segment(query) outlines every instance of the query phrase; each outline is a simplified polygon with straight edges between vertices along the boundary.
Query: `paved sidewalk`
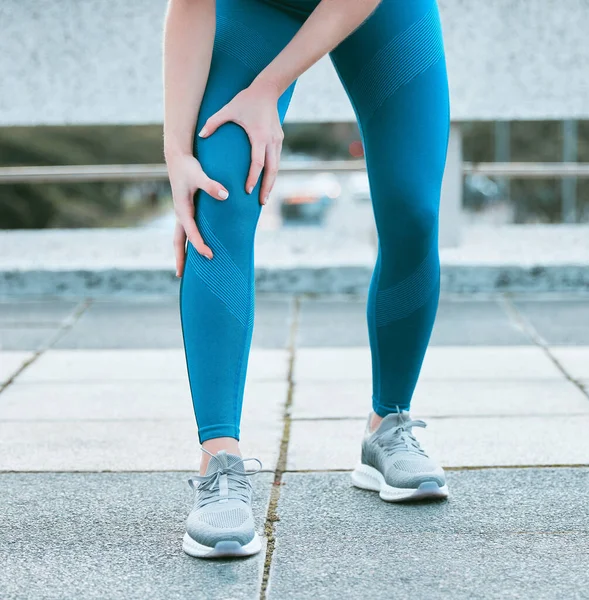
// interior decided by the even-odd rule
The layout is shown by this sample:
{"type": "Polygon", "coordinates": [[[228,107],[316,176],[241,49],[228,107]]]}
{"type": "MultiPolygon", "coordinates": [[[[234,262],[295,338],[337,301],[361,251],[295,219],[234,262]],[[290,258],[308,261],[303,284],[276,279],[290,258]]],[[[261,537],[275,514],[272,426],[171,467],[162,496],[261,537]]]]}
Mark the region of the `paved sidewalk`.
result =
{"type": "Polygon", "coordinates": [[[348,472],[356,462],[370,395],[370,358],[362,298],[259,296],[243,421],[243,451],[263,460],[265,471],[255,477],[257,528],[266,538],[265,552],[244,561],[202,562],[183,555],[180,544],[191,496],[186,480],[198,465],[198,446],[185,369],[176,298],[0,301],[0,599],[207,599],[364,598],[390,599],[589,598],[589,296],[444,296],[413,404],[413,416],[427,419],[428,428],[415,433],[448,470],[451,498],[443,503],[392,505],[350,485],[348,472]]]}

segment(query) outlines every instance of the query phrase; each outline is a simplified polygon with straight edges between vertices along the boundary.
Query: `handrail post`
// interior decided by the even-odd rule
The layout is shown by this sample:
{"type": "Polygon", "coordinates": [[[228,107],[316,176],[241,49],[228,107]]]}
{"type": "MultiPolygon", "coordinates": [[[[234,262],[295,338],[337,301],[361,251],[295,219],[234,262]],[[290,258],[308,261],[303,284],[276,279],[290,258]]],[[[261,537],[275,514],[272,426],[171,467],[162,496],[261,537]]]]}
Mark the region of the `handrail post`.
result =
{"type": "Polygon", "coordinates": [[[451,123],[446,165],[442,186],[440,213],[440,226],[439,241],[441,247],[455,247],[459,245],[460,241],[461,218],[463,189],[463,166],[462,143],[462,132],[459,123],[451,123]]]}
{"type": "MultiPolygon", "coordinates": [[[[495,144],[494,157],[496,163],[506,163],[511,162],[511,125],[510,121],[505,120],[495,121],[494,132],[494,140],[495,144]]],[[[498,177],[496,180],[500,188],[501,194],[504,200],[509,202],[511,198],[511,181],[509,177],[498,177]]]]}
{"type": "MultiPolygon", "coordinates": [[[[561,187],[562,201],[562,223],[575,223],[577,220],[577,181],[575,177],[562,178],[561,187]]],[[[577,121],[569,119],[563,121],[562,125],[563,129],[563,162],[576,162],[578,158],[577,121]]]]}

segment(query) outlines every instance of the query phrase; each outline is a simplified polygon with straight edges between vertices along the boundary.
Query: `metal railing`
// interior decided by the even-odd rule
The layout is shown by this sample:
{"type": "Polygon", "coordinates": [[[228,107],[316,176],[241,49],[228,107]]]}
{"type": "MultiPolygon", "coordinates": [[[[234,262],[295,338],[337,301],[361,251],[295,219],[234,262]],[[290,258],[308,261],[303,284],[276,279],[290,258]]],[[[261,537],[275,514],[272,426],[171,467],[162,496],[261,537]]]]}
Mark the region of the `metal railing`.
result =
{"type": "MultiPolygon", "coordinates": [[[[125,165],[88,165],[0,167],[0,184],[35,183],[53,183],[125,181],[167,180],[168,176],[165,164],[129,164],[125,165]]],[[[463,167],[463,174],[480,174],[489,176],[530,179],[551,178],[589,178],[589,163],[533,163],[529,162],[515,163],[478,163],[464,162],[463,167]]],[[[333,161],[283,161],[279,170],[284,173],[337,172],[360,172],[366,169],[365,160],[337,160],[333,161]]]]}
{"type": "Polygon", "coordinates": [[[589,163],[567,163],[563,162],[555,163],[531,163],[527,162],[491,163],[486,162],[484,163],[463,163],[463,174],[481,174],[489,176],[495,176],[530,179],[574,177],[575,178],[584,178],[589,177],[589,163]]]}
{"type": "MultiPolygon", "coordinates": [[[[6,184],[25,183],[51,183],[125,181],[167,180],[168,176],[166,164],[129,164],[127,165],[85,165],[30,167],[0,167],[0,183],[6,184]]],[[[289,173],[330,172],[342,172],[363,171],[366,167],[364,160],[340,161],[285,161],[281,164],[280,171],[289,173]]]]}

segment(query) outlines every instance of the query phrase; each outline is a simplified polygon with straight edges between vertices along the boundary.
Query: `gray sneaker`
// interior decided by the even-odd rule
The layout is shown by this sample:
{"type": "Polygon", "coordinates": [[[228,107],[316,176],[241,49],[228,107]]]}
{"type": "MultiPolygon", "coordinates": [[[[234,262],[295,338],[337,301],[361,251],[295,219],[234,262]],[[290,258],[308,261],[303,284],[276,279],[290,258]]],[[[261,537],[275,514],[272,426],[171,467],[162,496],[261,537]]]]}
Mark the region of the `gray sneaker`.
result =
{"type": "Polygon", "coordinates": [[[443,469],[425,453],[412,433],[412,427],[426,427],[425,421],[411,419],[407,411],[400,411],[386,416],[374,432],[370,432],[370,415],[362,444],[361,462],[352,473],[352,482],[357,487],[379,492],[381,499],[392,502],[430,498],[448,498],[448,490],[443,469]]]}
{"type": "Polygon", "coordinates": [[[216,455],[212,455],[205,476],[196,476],[189,480],[190,486],[195,490],[194,505],[186,523],[186,532],[183,539],[183,550],[193,557],[208,558],[248,556],[258,553],[261,549],[260,539],[255,530],[251,506],[252,487],[248,477],[258,472],[262,466],[258,459],[243,459],[237,455],[229,454],[225,451],[219,451],[216,455]],[[259,469],[245,472],[244,461],[253,460],[258,461],[259,469]]]}

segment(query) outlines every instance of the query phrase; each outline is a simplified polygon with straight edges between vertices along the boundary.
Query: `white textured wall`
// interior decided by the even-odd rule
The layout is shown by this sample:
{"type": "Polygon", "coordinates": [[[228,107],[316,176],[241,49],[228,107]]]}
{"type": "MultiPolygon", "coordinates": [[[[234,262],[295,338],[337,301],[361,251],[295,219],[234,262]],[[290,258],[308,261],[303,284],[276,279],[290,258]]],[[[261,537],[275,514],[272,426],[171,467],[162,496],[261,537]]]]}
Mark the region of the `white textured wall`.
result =
{"type": "MultiPolygon", "coordinates": [[[[161,34],[165,0],[0,0],[0,125],[86,123],[154,123],[162,120],[161,67],[161,34]]],[[[589,0],[439,0],[441,5],[452,92],[453,120],[496,119],[589,118],[589,0]]],[[[323,60],[300,79],[288,120],[353,120],[353,112],[328,60],[323,60]]]]}

